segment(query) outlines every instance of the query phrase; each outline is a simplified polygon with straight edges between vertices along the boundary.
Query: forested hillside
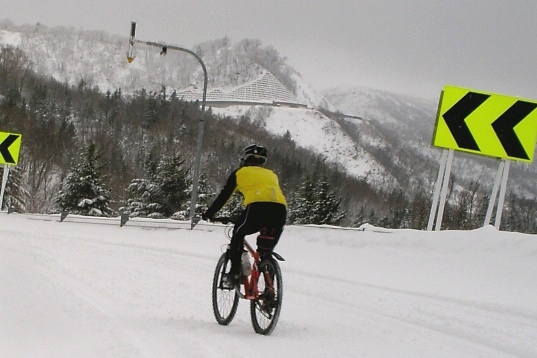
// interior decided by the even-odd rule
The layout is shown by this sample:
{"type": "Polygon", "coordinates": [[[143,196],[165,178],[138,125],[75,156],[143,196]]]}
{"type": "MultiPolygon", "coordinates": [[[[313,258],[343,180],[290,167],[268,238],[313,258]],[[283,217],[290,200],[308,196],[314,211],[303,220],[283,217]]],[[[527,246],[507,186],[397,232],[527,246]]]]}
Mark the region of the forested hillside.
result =
{"type": "MultiPolygon", "coordinates": [[[[62,182],[73,169],[84,160],[87,147],[93,143],[97,149],[98,159],[102,163],[100,174],[110,191],[114,209],[124,206],[128,200],[127,189],[134,179],[149,178],[160,162],[170,157],[178,157],[185,174],[185,180],[189,179],[193,161],[200,115],[205,117],[205,137],[202,164],[202,176],[207,179],[207,194],[214,194],[224,182],[230,171],[236,167],[240,150],[246,145],[253,142],[264,143],[270,150],[270,166],[281,174],[284,188],[291,198],[308,176],[326,177],[334,188],[352,187],[357,192],[373,193],[366,183],[345,177],[305,150],[299,149],[287,138],[276,138],[246,119],[239,123],[212,115],[210,110],[202,114],[198,104],[179,101],[173,93],[168,94],[164,87],[160,93],[141,91],[133,96],[124,96],[120,90],[103,94],[82,84],[71,86],[34,74],[23,51],[12,48],[3,48],[0,53],[0,95],[0,128],[4,131],[23,134],[23,144],[18,167],[11,171],[8,194],[19,211],[38,212],[51,212],[59,210],[56,200],[62,182]]],[[[184,210],[190,204],[185,201],[182,206],[184,210]]],[[[342,197],[343,191],[337,190],[338,197],[342,197]]],[[[357,207],[361,199],[351,204],[357,207]]]]}
{"type": "MultiPolygon", "coordinates": [[[[36,37],[27,29],[20,34],[4,32],[14,46],[3,46],[0,51],[0,131],[22,133],[23,143],[19,165],[11,171],[5,204],[26,212],[52,212],[67,209],[84,213],[116,215],[125,211],[133,215],[183,217],[189,205],[191,178],[199,121],[203,117],[205,126],[200,188],[200,203],[204,206],[220,188],[228,174],[236,166],[239,150],[252,142],[264,143],[270,150],[269,166],[279,172],[292,209],[290,220],[299,223],[357,225],[366,222],[387,227],[425,228],[429,214],[435,163],[429,154],[420,155],[394,135],[423,130],[418,124],[421,114],[407,106],[394,109],[393,116],[403,108],[407,109],[405,120],[417,114],[415,131],[399,118],[388,116],[361,121],[342,117],[339,112],[322,108],[323,120],[332,120],[331,130],[354,140],[355,157],[369,158],[371,167],[365,175],[356,175],[345,165],[347,149],[339,154],[337,141],[320,153],[317,147],[299,145],[297,133],[270,131],[265,122],[267,110],[253,110],[232,118],[209,106],[203,114],[198,104],[181,101],[175,89],[190,85],[199,88],[201,71],[192,59],[169,57],[165,59],[157,53],[139,52],[133,67],[127,68],[124,50],[116,39],[102,33],[87,33],[66,29],[48,29],[35,25],[36,37]],[[99,211],[89,207],[100,200],[85,198],[83,208],[63,200],[66,188],[80,187],[72,173],[85,172],[90,167],[90,176],[106,188],[92,191],[93,195],[110,198],[99,211]],[[181,185],[165,176],[173,174],[182,181],[181,185]],[[104,59],[93,53],[112,54],[104,59]],[[171,195],[172,188],[182,194],[171,195]]],[[[327,102],[297,79],[299,73],[287,66],[276,50],[255,40],[245,40],[234,43],[224,38],[198,46],[197,50],[209,64],[211,87],[237,86],[267,71],[309,105],[327,102]]],[[[490,189],[481,182],[471,179],[465,182],[458,179],[451,190],[443,227],[464,229],[482,226],[490,189]]],[[[502,224],[505,229],[537,233],[535,201],[514,193],[508,199],[502,224]]]]}

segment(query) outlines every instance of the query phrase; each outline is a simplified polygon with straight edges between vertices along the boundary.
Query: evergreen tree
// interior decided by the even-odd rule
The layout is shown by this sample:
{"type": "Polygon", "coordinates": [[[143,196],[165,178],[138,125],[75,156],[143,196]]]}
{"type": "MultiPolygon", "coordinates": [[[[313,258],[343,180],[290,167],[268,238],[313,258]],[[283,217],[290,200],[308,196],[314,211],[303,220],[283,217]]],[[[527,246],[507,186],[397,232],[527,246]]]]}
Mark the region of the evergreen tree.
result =
{"type": "Polygon", "coordinates": [[[184,170],[183,167],[184,161],[177,155],[169,157],[166,157],[162,160],[157,168],[156,174],[154,177],[154,181],[158,189],[155,194],[155,201],[162,204],[162,213],[165,217],[169,217],[181,208],[189,197],[190,191],[188,187],[187,178],[188,171],[184,170]]]}
{"type": "Polygon", "coordinates": [[[404,193],[401,189],[395,188],[389,192],[385,192],[384,195],[385,205],[387,209],[385,217],[381,221],[381,226],[389,228],[399,228],[408,227],[407,215],[409,203],[404,193]]]}
{"type": "MultiPolygon", "coordinates": [[[[3,199],[3,208],[13,208],[17,212],[21,213],[26,211],[26,200],[28,193],[22,184],[22,173],[18,166],[10,166],[9,169],[6,186],[3,199]]],[[[5,168],[3,165],[0,169],[0,178],[3,178],[5,168]]]]}
{"type": "MultiPolygon", "coordinates": [[[[212,191],[209,182],[207,173],[202,173],[199,178],[198,187],[198,196],[195,211],[196,214],[201,216],[202,213],[206,211],[211,203],[210,201],[210,194],[212,191]]],[[[190,201],[189,204],[190,207],[190,201]]]]}
{"type": "Polygon", "coordinates": [[[336,194],[331,188],[326,176],[322,175],[316,182],[310,177],[306,178],[296,194],[292,198],[289,213],[289,221],[293,223],[299,224],[338,225],[344,218],[347,212],[340,212],[339,209],[341,198],[337,198],[336,194]]]}
{"type": "Polygon", "coordinates": [[[340,211],[341,197],[337,197],[335,192],[330,189],[330,185],[328,181],[324,181],[321,186],[322,192],[323,193],[321,206],[325,211],[324,215],[320,217],[322,223],[332,225],[339,225],[346,215],[346,211],[340,211]]]}
{"type": "Polygon", "coordinates": [[[414,195],[409,201],[409,209],[407,214],[410,221],[409,227],[411,228],[423,230],[427,228],[428,222],[432,201],[427,195],[427,192],[424,190],[417,190],[414,195]]]}
{"type": "Polygon", "coordinates": [[[289,222],[297,224],[305,224],[312,223],[312,215],[314,199],[314,190],[315,190],[313,182],[311,178],[307,177],[303,182],[296,193],[292,195],[290,202],[288,213],[288,218],[289,222]]]}
{"type": "Polygon", "coordinates": [[[97,151],[94,143],[90,143],[85,149],[81,157],[81,162],[73,168],[62,182],[61,189],[58,195],[57,203],[61,210],[65,210],[75,214],[100,216],[113,214],[114,212],[110,207],[111,200],[109,191],[104,184],[100,172],[102,165],[100,159],[100,155],[97,151]]]}
{"type": "Polygon", "coordinates": [[[537,233],[537,200],[519,197],[515,194],[511,194],[504,208],[504,215],[502,216],[501,229],[504,230],[531,233],[537,233]]]}
{"type": "MultiPolygon", "coordinates": [[[[194,216],[201,217],[202,213],[206,211],[210,204],[211,204],[210,199],[212,193],[208,179],[207,173],[202,173],[199,178],[196,205],[194,212],[194,216]]],[[[179,220],[184,220],[188,219],[190,215],[190,211],[191,201],[189,196],[189,200],[183,205],[183,210],[175,213],[171,218],[179,220]]],[[[191,194],[192,188],[192,180],[188,180],[188,186],[190,189],[189,193],[191,194]]]]}
{"type": "Polygon", "coordinates": [[[156,186],[149,180],[145,179],[138,179],[134,178],[126,189],[128,200],[127,198],[126,207],[121,207],[119,210],[124,213],[128,213],[130,216],[135,217],[139,216],[144,217],[150,217],[152,213],[151,208],[156,209],[156,213],[162,211],[159,205],[152,202],[151,198],[156,186]]]}
{"type": "Polygon", "coordinates": [[[128,213],[132,216],[139,216],[156,218],[176,216],[180,214],[175,215],[188,199],[190,194],[189,185],[187,178],[188,171],[183,168],[184,161],[177,155],[169,157],[165,157],[156,165],[150,161],[146,162],[145,166],[149,179],[133,179],[126,190],[128,198],[126,206],[119,209],[128,213]]]}
{"type": "Polygon", "coordinates": [[[219,216],[226,217],[238,217],[244,209],[243,202],[243,197],[239,192],[235,192],[235,193],[229,201],[222,209],[219,213],[219,216]]]}

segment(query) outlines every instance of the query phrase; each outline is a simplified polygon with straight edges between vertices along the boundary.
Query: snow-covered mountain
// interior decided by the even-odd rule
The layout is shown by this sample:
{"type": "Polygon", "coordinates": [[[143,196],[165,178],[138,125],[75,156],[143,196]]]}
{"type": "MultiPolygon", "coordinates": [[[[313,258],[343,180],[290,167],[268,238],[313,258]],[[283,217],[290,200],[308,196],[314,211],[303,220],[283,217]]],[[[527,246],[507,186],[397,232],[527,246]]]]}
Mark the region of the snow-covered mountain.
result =
{"type": "MultiPolygon", "coordinates": [[[[321,155],[350,175],[365,178],[376,186],[408,188],[422,187],[431,188],[438,170],[441,150],[431,145],[435,121],[437,102],[366,88],[337,88],[320,93],[302,80],[298,69],[291,68],[273,47],[265,47],[257,40],[248,39],[235,42],[225,38],[197,45],[194,50],[203,60],[208,70],[208,104],[215,113],[238,118],[245,114],[274,134],[290,136],[298,145],[321,155]],[[277,93],[282,96],[270,101],[266,94],[273,96],[277,93]]],[[[101,32],[83,31],[70,28],[48,28],[44,25],[16,26],[6,21],[0,24],[0,45],[19,47],[26,53],[34,70],[40,74],[74,86],[82,84],[98,88],[103,92],[121,89],[124,94],[135,93],[142,90],[158,92],[165,90],[169,93],[174,91],[188,99],[201,98],[204,78],[202,68],[192,55],[170,50],[165,57],[156,48],[140,44],[135,45],[135,60],[129,64],[126,59],[128,48],[128,37],[114,36],[101,32]]],[[[457,184],[464,186],[464,180],[479,180],[491,185],[498,165],[496,159],[457,154],[453,171],[458,180],[457,184]]],[[[537,164],[516,163],[511,166],[510,187],[521,193],[534,196],[537,191],[537,164]]]]}
{"type": "MultiPolygon", "coordinates": [[[[349,115],[358,116],[363,119],[358,121],[352,118],[345,120],[349,122],[353,121],[363,123],[357,134],[357,138],[373,129],[375,138],[386,145],[385,151],[397,167],[406,168],[406,173],[411,176],[414,180],[421,177],[435,180],[438,170],[442,149],[431,146],[435,124],[438,101],[434,101],[356,86],[352,88],[337,88],[322,92],[324,96],[340,111],[349,115]]],[[[465,182],[477,181],[486,186],[493,182],[500,162],[495,158],[464,153],[456,151],[453,162],[452,173],[457,179],[459,185],[465,186],[465,182]]],[[[537,186],[535,179],[537,172],[537,163],[511,162],[508,187],[520,195],[535,197],[537,186]]],[[[375,142],[369,139],[363,141],[364,145],[375,142]]]]}

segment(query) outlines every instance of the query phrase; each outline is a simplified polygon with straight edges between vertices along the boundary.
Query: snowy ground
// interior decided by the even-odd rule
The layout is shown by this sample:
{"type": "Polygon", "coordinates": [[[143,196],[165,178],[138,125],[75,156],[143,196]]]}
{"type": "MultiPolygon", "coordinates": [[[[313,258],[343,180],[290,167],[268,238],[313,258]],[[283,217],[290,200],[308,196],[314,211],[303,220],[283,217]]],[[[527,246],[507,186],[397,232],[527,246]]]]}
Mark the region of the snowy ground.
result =
{"type": "Polygon", "coordinates": [[[500,232],[491,227],[470,231],[427,232],[408,230],[346,230],[330,228],[288,226],[277,251],[288,260],[282,264],[285,294],[279,323],[271,337],[256,335],[251,327],[247,301],[240,301],[238,314],[230,326],[219,326],[213,318],[210,298],[213,269],[226,241],[223,225],[201,223],[192,231],[186,223],[161,221],[167,228],[143,227],[141,221],[131,221],[121,228],[118,219],[93,223],[81,218],[69,217],[60,224],[58,216],[36,216],[0,213],[0,357],[394,357],[537,357],[537,236],[500,232]]]}

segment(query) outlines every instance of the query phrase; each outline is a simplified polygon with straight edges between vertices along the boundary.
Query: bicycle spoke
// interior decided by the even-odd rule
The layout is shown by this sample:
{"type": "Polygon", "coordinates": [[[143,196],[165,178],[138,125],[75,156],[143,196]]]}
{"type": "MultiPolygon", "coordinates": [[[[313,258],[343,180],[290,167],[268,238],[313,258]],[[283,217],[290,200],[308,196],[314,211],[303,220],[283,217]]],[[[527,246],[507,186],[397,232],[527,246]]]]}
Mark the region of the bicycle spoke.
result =
{"type": "Polygon", "coordinates": [[[212,303],[214,316],[218,323],[222,325],[228,325],[233,319],[237,310],[239,297],[237,291],[234,289],[224,289],[221,284],[222,276],[225,272],[227,266],[228,260],[224,253],[220,258],[216,266],[213,278],[212,295],[212,303]]]}
{"type": "Polygon", "coordinates": [[[261,273],[258,284],[260,292],[264,291],[266,296],[262,294],[258,299],[251,302],[251,314],[252,324],[256,333],[267,335],[271,334],[277,323],[281,308],[282,297],[283,292],[281,271],[277,262],[272,259],[266,259],[261,262],[259,266],[261,273]],[[265,281],[265,274],[267,274],[268,282],[265,281]]]}

